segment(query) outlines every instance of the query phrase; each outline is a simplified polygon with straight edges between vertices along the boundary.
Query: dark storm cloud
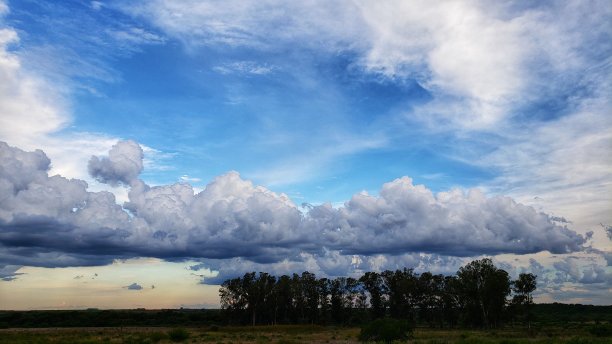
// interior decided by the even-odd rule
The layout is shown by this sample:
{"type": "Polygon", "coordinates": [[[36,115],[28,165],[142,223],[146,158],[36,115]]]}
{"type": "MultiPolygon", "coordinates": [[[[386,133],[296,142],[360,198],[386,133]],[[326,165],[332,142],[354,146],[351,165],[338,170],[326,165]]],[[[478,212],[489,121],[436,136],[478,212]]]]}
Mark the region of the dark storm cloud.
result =
{"type": "Polygon", "coordinates": [[[354,265],[352,255],[371,257],[382,255],[390,257],[420,252],[450,256],[470,256],[482,254],[551,252],[564,253],[582,250],[586,238],[557,223],[549,216],[504,196],[488,197],[476,190],[465,192],[458,190],[434,194],[422,185],[414,185],[408,176],[385,184],[377,197],[362,193],[355,195],[341,207],[335,208],[328,204],[311,207],[307,213],[301,213],[288,197],[254,185],[234,171],[217,177],[196,195],[191,185],[183,183],[151,187],[136,177],[142,169],[142,150],[134,141],[122,141],[113,147],[108,158],[92,158],[89,166],[93,176],[110,184],[130,184],[129,197],[123,208],[117,204],[114,195],[108,192],[89,192],[84,181],[48,175],[50,161],[42,151],[26,152],[0,142],[0,264],[54,267],[59,266],[104,265],[117,258],[154,257],[170,260],[190,258],[243,259],[254,264],[272,264],[285,261],[311,262],[330,275],[354,265]]]}

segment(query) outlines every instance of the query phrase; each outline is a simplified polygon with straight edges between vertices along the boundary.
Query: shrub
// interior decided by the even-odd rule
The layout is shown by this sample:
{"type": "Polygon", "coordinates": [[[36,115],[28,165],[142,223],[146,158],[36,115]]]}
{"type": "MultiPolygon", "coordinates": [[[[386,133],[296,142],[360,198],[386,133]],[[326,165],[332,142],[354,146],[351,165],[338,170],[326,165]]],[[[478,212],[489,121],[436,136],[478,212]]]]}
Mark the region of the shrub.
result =
{"type": "Polygon", "coordinates": [[[153,332],[149,334],[149,338],[153,343],[157,343],[164,339],[168,338],[167,337],[164,333],[160,332],[153,332]]]}
{"type": "Polygon", "coordinates": [[[589,331],[593,336],[600,337],[608,337],[612,336],[612,324],[599,324],[592,326],[589,330],[589,331]]]}
{"type": "Polygon", "coordinates": [[[184,341],[189,338],[189,333],[187,330],[180,328],[176,328],[171,330],[168,332],[168,336],[172,342],[180,342],[184,341]]]}
{"type": "Polygon", "coordinates": [[[409,338],[413,330],[413,328],[408,321],[388,318],[381,319],[377,319],[369,323],[362,327],[359,337],[359,341],[381,341],[386,343],[390,343],[395,340],[401,340],[409,338]]]}

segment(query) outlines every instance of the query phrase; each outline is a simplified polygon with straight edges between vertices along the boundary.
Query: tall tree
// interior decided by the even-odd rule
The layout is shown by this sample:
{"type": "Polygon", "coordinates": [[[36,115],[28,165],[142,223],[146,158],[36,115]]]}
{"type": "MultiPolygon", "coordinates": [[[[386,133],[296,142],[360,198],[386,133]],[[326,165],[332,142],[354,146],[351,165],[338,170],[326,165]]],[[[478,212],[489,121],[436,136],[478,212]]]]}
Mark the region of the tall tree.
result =
{"type": "Polygon", "coordinates": [[[413,270],[404,268],[403,270],[399,270],[393,271],[387,270],[381,273],[387,293],[387,297],[390,315],[395,318],[413,319],[413,314],[416,292],[416,283],[417,277],[413,270]]]}
{"type": "Polygon", "coordinates": [[[274,323],[290,323],[290,315],[294,313],[293,302],[293,297],[291,283],[291,276],[283,275],[278,278],[275,287],[275,302],[274,323]]]}
{"type": "Polygon", "coordinates": [[[384,317],[385,313],[385,309],[384,300],[383,296],[386,292],[383,279],[379,273],[375,272],[366,272],[359,280],[369,295],[370,307],[371,313],[373,319],[384,317]]]}
{"type": "Polygon", "coordinates": [[[230,319],[242,321],[244,319],[247,302],[242,286],[242,278],[235,278],[224,281],[219,291],[221,304],[222,309],[227,310],[230,319]]]}
{"type": "Polygon", "coordinates": [[[306,271],[301,274],[302,291],[304,296],[306,311],[306,316],[308,321],[312,324],[318,321],[319,294],[318,281],[313,273],[306,271]]]}
{"type": "Polygon", "coordinates": [[[459,280],[457,276],[445,276],[441,296],[442,294],[442,300],[444,320],[451,328],[456,325],[458,321],[460,312],[464,309],[464,304],[463,299],[461,296],[461,288],[459,280]]]}
{"type": "Polygon", "coordinates": [[[319,318],[321,323],[325,324],[329,321],[331,316],[330,311],[331,306],[330,303],[330,281],[326,278],[322,278],[318,280],[317,285],[319,297],[319,318]]]}
{"type": "Polygon", "coordinates": [[[417,275],[412,269],[378,272],[367,272],[359,279],[340,277],[330,280],[326,278],[317,279],[315,275],[306,271],[301,274],[285,275],[278,278],[265,272],[250,272],[241,277],[226,280],[219,289],[222,307],[231,320],[250,324],[303,323],[326,323],[331,320],[336,323],[343,324],[355,321],[363,321],[363,316],[367,316],[367,307],[372,318],[385,317],[388,308],[390,317],[413,320],[418,313],[418,321],[428,323],[432,326],[457,325],[460,313],[465,323],[477,326],[498,326],[505,311],[511,284],[514,294],[513,305],[524,306],[528,325],[530,320],[529,306],[533,303],[532,294],[536,287],[536,275],[522,273],[512,285],[506,271],[496,268],[490,259],[475,260],[459,269],[456,276],[433,275],[429,271],[417,275]]]}
{"type": "Polygon", "coordinates": [[[344,290],[344,286],[346,283],[346,277],[338,277],[330,282],[330,298],[331,316],[334,322],[338,323],[342,323],[344,320],[344,299],[343,294],[344,290]]]}
{"type": "Polygon", "coordinates": [[[462,296],[465,300],[467,321],[474,325],[493,327],[496,326],[501,319],[506,302],[506,298],[510,292],[510,280],[507,272],[501,269],[496,268],[491,259],[486,258],[480,260],[472,261],[465,266],[460,268],[457,274],[460,283],[462,296]]]}
{"type": "Polygon", "coordinates": [[[306,313],[306,303],[303,283],[302,283],[300,275],[295,273],[292,275],[291,286],[291,293],[293,297],[293,306],[294,312],[291,314],[292,322],[297,323],[305,322],[304,321],[306,313]]]}
{"type": "Polygon", "coordinates": [[[518,278],[518,279],[513,282],[513,290],[515,294],[513,298],[513,304],[522,306],[525,310],[525,314],[527,323],[530,329],[530,323],[531,317],[530,310],[530,306],[533,302],[532,293],[536,290],[537,286],[537,281],[536,283],[537,276],[531,273],[521,273],[518,278]]]}

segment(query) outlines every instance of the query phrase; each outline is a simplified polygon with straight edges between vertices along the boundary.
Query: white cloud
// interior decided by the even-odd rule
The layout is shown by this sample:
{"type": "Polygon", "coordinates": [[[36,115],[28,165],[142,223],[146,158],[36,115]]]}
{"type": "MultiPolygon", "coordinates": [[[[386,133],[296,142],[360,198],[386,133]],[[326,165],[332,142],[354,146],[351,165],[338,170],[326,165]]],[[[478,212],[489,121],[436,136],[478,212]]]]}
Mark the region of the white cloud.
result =
{"type": "Polygon", "coordinates": [[[92,9],[97,11],[101,9],[105,5],[102,2],[98,1],[91,1],[90,5],[92,9]]]}
{"type": "Polygon", "coordinates": [[[203,181],[199,178],[193,177],[191,177],[188,175],[182,175],[180,178],[181,181],[183,181],[191,183],[197,183],[203,181]]]}
{"type": "Polygon", "coordinates": [[[108,30],[108,34],[118,41],[127,44],[134,44],[138,45],[149,44],[161,44],[165,42],[164,38],[154,33],[146,31],[147,30],[137,27],[130,27],[120,30],[114,29],[108,30]]]}
{"type": "Polygon", "coordinates": [[[9,13],[9,8],[5,1],[3,0],[1,1],[0,2],[0,16],[3,16],[9,13]]]}
{"type": "MultiPolygon", "coordinates": [[[[608,80],[600,79],[591,83],[598,90],[592,97],[578,100],[571,104],[572,112],[565,116],[541,124],[525,125],[521,128],[510,129],[503,135],[504,143],[496,150],[472,161],[482,166],[493,166],[498,169],[500,175],[486,184],[489,189],[501,193],[510,195],[525,203],[547,212],[563,217],[572,222],[572,226],[582,232],[598,229],[600,223],[612,223],[610,209],[612,190],[612,158],[609,153],[612,147],[612,120],[609,115],[612,110],[609,96],[611,88],[608,80]]],[[[603,240],[605,236],[596,230],[597,246],[611,248],[609,241],[603,240]]],[[[603,78],[610,73],[610,66],[596,70],[603,78]]]]}
{"type": "MultiPolygon", "coordinates": [[[[298,154],[294,154],[289,158],[278,164],[257,169],[253,171],[247,171],[248,176],[258,181],[267,186],[289,185],[293,183],[307,181],[326,173],[324,167],[330,166],[332,162],[342,156],[348,156],[361,152],[376,149],[385,146],[388,140],[370,132],[368,137],[336,132],[332,134],[324,135],[325,139],[330,141],[322,144],[320,148],[316,149],[308,148],[298,154]]],[[[281,134],[274,143],[276,145],[282,145],[284,139],[281,134]]],[[[270,140],[275,140],[275,138],[267,138],[270,140]]],[[[331,171],[327,169],[327,174],[331,171]]]]}
{"type": "MultiPolygon", "coordinates": [[[[573,72],[585,65],[580,50],[585,41],[603,31],[609,10],[605,3],[578,3],[534,6],[530,8],[480,2],[416,2],[394,1],[381,4],[362,1],[281,3],[275,1],[225,2],[222,7],[212,2],[199,1],[175,2],[160,0],[124,7],[128,13],[145,18],[168,34],[185,42],[188,46],[209,45],[228,45],[247,46],[265,50],[273,50],[286,45],[296,45],[326,50],[332,53],[342,50],[357,52],[357,64],[366,70],[393,78],[415,78],[435,96],[433,101],[419,108],[416,114],[424,121],[434,120],[437,125],[449,121],[455,126],[466,128],[489,128],[512,115],[511,108],[525,100],[525,93],[536,87],[542,88],[553,72],[573,72]],[[590,17],[587,26],[596,30],[577,29],[577,25],[585,25],[580,16],[593,12],[594,6],[599,14],[590,17]]],[[[217,67],[223,72],[254,69],[239,63],[239,65],[217,67]]]]}
{"type": "Polygon", "coordinates": [[[233,74],[260,75],[264,75],[272,73],[277,68],[273,66],[266,64],[259,64],[253,61],[235,61],[237,62],[226,63],[213,67],[213,70],[219,73],[224,74],[233,74]]]}
{"type": "Polygon", "coordinates": [[[16,31],[10,28],[2,28],[0,32],[0,139],[14,145],[27,149],[43,148],[53,159],[54,163],[51,172],[65,176],[86,179],[88,175],[84,164],[91,156],[104,153],[118,139],[99,134],[87,133],[80,133],[68,135],[56,135],[60,131],[66,128],[71,121],[70,106],[62,87],[58,87],[49,80],[30,70],[24,68],[21,57],[15,49],[10,49],[11,45],[17,45],[19,41],[16,31]]]}
{"type": "Polygon", "coordinates": [[[65,101],[60,94],[54,91],[52,85],[22,69],[20,59],[13,51],[9,50],[10,44],[18,44],[19,39],[16,32],[11,29],[5,28],[0,30],[0,135],[2,139],[17,145],[30,147],[33,139],[61,129],[68,123],[69,119],[65,114],[65,101]]]}
{"type": "Polygon", "coordinates": [[[108,192],[90,192],[85,181],[47,175],[51,162],[42,151],[28,152],[0,143],[0,186],[3,196],[0,200],[0,244],[4,249],[0,254],[0,262],[11,265],[64,266],[105,264],[117,258],[144,257],[173,258],[209,258],[220,259],[241,257],[260,264],[280,262],[289,257],[304,254],[327,257],[319,266],[328,273],[352,265],[352,256],[399,255],[409,252],[420,252],[458,256],[472,256],[482,254],[515,253],[521,254],[545,251],[564,253],[583,250],[587,239],[556,223],[549,216],[506,197],[487,197],[476,189],[465,193],[459,190],[434,194],[422,185],[413,185],[411,179],[406,177],[384,184],[377,198],[360,192],[340,207],[334,208],[329,204],[311,207],[305,215],[283,194],[277,194],[241,178],[237,172],[231,172],[216,178],[196,195],[190,184],[180,183],[152,187],[132,175],[133,159],[142,159],[142,153],[133,142],[122,142],[112,148],[109,163],[113,172],[104,174],[107,180],[114,181],[121,178],[131,186],[124,208],[117,205],[114,195],[108,192]],[[125,161],[130,168],[129,179],[124,178],[124,172],[116,173],[114,165],[123,166],[125,161]],[[127,160],[119,153],[127,151],[131,152],[127,160]]]}
{"type": "MultiPolygon", "coordinates": [[[[8,13],[8,8],[5,3],[0,3],[0,90],[0,140],[30,150],[41,148],[54,160],[49,173],[88,181],[94,191],[111,190],[119,195],[128,195],[125,190],[98,183],[88,175],[87,162],[93,155],[97,156],[107,153],[110,147],[117,142],[118,138],[101,133],[66,131],[72,121],[72,111],[70,97],[74,90],[84,86],[71,81],[71,78],[91,78],[109,82],[115,80],[112,72],[99,60],[83,58],[73,51],[54,46],[38,47],[30,47],[27,51],[21,48],[16,30],[10,27],[1,28],[4,23],[2,15],[8,13]],[[51,58],[60,55],[64,58],[51,58]]],[[[170,168],[162,161],[172,156],[145,145],[145,166],[150,170],[170,168]]]]}

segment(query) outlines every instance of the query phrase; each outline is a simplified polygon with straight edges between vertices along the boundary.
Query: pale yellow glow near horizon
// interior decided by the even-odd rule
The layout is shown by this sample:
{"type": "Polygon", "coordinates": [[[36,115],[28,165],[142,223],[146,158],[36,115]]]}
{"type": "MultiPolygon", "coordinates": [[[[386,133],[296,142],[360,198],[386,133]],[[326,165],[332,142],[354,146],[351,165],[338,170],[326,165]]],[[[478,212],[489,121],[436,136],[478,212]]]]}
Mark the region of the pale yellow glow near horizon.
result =
{"type": "MultiPolygon", "coordinates": [[[[140,308],[155,309],[178,308],[219,308],[218,286],[199,284],[200,278],[187,269],[189,262],[173,263],[155,259],[142,258],[115,262],[111,265],[94,267],[47,268],[25,267],[18,271],[23,274],[13,281],[0,283],[0,309],[7,310],[58,309],[84,309],[89,308],[112,309],[127,309],[140,308]],[[126,288],[133,283],[139,284],[144,289],[138,290],[130,290],[126,288]]],[[[212,276],[215,274],[206,270],[205,275],[212,276]]]]}

